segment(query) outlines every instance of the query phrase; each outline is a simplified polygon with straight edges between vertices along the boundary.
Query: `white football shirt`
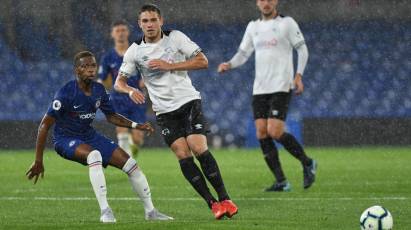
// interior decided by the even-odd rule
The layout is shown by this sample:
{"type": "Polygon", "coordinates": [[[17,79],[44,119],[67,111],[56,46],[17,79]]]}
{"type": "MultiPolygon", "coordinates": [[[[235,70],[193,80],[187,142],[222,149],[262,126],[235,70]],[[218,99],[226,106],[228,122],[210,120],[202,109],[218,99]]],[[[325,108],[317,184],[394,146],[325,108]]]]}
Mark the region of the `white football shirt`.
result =
{"type": "Polygon", "coordinates": [[[258,19],[249,23],[247,27],[238,51],[240,53],[248,59],[251,54],[255,51],[255,78],[253,88],[253,95],[264,94],[268,94],[278,92],[289,92],[293,85],[294,72],[293,61],[293,48],[296,49],[305,44],[304,38],[296,21],[290,17],[278,16],[269,20],[258,19]]]}
{"type": "Polygon", "coordinates": [[[127,77],[136,75],[136,71],[139,71],[143,79],[153,105],[153,111],[158,115],[176,110],[188,102],[196,99],[200,99],[200,93],[194,88],[188,75],[187,71],[163,71],[150,69],[148,66],[149,61],[155,59],[161,59],[168,62],[176,63],[185,61],[197,55],[201,50],[199,46],[193,42],[183,33],[174,29],[173,31],[163,31],[161,40],[155,43],[145,43],[144,38],[135,42],[129,47],[124,56],[123,62],[119,72],[127,77]]]}

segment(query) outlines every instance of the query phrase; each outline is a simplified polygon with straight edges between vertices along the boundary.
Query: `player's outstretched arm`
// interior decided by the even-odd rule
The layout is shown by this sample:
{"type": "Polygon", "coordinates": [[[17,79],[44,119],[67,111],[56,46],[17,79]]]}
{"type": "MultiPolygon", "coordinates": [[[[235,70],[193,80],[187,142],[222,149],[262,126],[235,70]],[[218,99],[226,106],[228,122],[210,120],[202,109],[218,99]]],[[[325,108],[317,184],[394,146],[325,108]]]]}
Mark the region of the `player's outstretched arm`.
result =
{"type": "Polygon", "coordinates": [[[121,93],[125,93],[129,95],[129,96],[133,101],[134,102],[138,104],[142,104],[145,103],[145,97],[143,93],[139,90],[128,85],[127,81],[128,77],[121,73],[120,72],[116,79],[116,81],[114,87],[115,90],[121,93]]]}
{"type": "Polygon", "coordinates": [[[36,144],[36,149],[35,160],[32,164],[29,169],[26,173],[27,178],[30,180],[34,178],[34,183],[35,185],[40,175],[43,179],[44,175],[43,157],[44,149],[46,144],[48,132],[51,127],[55,123],[55,119],[49,115],[45,115],[42,120],[39,126],[36,144]]]}
{"type": "Polygon", "coordinates": [[[204,53],[200,52],[197,55],[192,58],[182,62],[174,63],[167,62],[163,60],[159,59],[155,59],[151,60],[148,64],[150,68],[154,70],[169,71],[186,71],[191,70],[204,69],[208,68],[208,60],[204,53]]]}
{"type": "Polygon", "coordinates": [[[106,117],[107,121],[117,126],[128,128],[137,129],[144,131],[145,131],[150,135],[155,131],[149,122],[142,124],[135,122],[132,121],[119,114],[108,114],[110,115],[106,115],[106,117]]]}

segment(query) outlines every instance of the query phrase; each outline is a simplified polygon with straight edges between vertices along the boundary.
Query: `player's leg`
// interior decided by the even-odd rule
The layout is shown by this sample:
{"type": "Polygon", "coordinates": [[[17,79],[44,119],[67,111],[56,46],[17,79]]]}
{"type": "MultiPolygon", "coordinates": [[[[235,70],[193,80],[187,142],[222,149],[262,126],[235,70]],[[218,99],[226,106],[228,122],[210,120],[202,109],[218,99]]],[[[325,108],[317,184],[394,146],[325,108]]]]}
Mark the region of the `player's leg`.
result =
{"type": "Polygon", "coordinates": [[[277,148],[274,143],[273,139],[268,135],[267,124],[267,118],[271,112],[269,103],[270,95],[255,95],[252,102],[253,112],[254,117],[255,121],[256,133],[257,138],[259,141],[262,152],[264,156],[265,161],[267,165],[275,177],[276,181],[272,186],[266,189],[266,191],[286,191],[290,190],[290,186],[286,180],[279,158],[279,154],[277,148]]]}
{"type": "Polygon", "coordinates": [[[120,127],[116,127],[117,138],[118,140],[118,144],[125,152],[131,156],[132,154],[132,152],[130,146],[130,133],[128,128],[120,127]]]}
{"type": "Polygon", "coordinates": [[[307,188],[311,186],[315,179],[316,162],[307,156],[302,146],[292,134],[285,132],[285,121],[291,96],[291,92],[289,93],[278,93],[273,96],[271,103],[271,109],[273,112],[268,120],[268,132],[269,136],[284,146],[285,149],[292,155],[301,162],[304,170],[304,188],[307,188]]]}
{"type": "Polygon", "coordinates": [[[180,167],[183,174],[186,179],[203,199],[204,199],[214,214],[215,218],[219,219],[223,217],[226,211],[217,201],[210,192],[204,177],[199,167],[195,164],[193,156],[186,140],[186,135],[187,117],[189,116],[190,104],[186,104],[179,109],[175,111],[157,116],[157,122],[161,129],[161,133],[165,141],[174,153],[179,161],[180,167]]]}
{"type": "Polygon", "coordinates": [[[211,208],[212,204],[217,201],[210,192],[203,175],[198,167],[195,163],[192,154],[184,137],[181,137],[176,140],[170,145],[171,150],[175,153],[176,156],[179,161],[180,167],[183,174],[186,179],[193,187],[202,198],[206,201],[207,205],[211,208]]]}
{"type": "Polygon", "coordinates": [[[203,173],[211,184],[217,193],[222,208],[216,206],[216,208],[223,212],[230,218],[236,214],[237,214],[238,210],[237,206],[232,202],[226,190],[217,162],[208,148],[206,136],[202,134],[192,134],[187,137],[187,142],[189,147],[196,157],[200,163],[201,168],[203,173]]]}
{"type": "Polygon", "coordinates": [[[195,155],[199,162],[203,173],[207,179],[211,184],[217,193],[221,206],[221,208],[216,205],[215,210],[224,211],[226,216],[231,217],[238,212],[237,206],[231,201],[224,184],[217,162],[208,148],[206,135],[208,131],[206,121],[203,115],[202,110],[201,100],[196,100],[191,102],[190,103],[189,112],[185,114],[188,122],[185,129],[187,143],[190,149],[195,155]]]}
{"type": "Polygon", "coordinates": [[[112,211],[108,204],[107,197],[107,193],[106,182],[103,170],[103,163],[102,156],[100,152],[89,145],[84,143],[80,144],[75,148],[73,160],[83,164],[87,164],[89,168],[89,177],[101,211],[101,216],[100,221],[106,223],[116,222],[112,211]]]}
{"type": "Polygon", "coordinates": [[[151,193],[148,182],[145,175],[142,171],[138,166],[136,160],[129,156],[125,151],[120,148],[116,148],[112,153],[111,157],[108,164],[122,170],[128,175],[128,178],[133,190],[142,202],[145,212],[145,220],[169,220],[174,219],[157,211],[154,206],[151,197],[151,193]]]}
{"type": "Polygon", "coordinates": [[[207,179],[211,184],[216,191],[220,202],[224,200],[230,200],[229,196],[224,185],[222,177],[217,163],[211,152],[208,149],[206,136],[199,134],[192,134],[187,137],[187,142],[189,147],[196,157],[200,163],[201,168],[203,172],[207,179]]]}

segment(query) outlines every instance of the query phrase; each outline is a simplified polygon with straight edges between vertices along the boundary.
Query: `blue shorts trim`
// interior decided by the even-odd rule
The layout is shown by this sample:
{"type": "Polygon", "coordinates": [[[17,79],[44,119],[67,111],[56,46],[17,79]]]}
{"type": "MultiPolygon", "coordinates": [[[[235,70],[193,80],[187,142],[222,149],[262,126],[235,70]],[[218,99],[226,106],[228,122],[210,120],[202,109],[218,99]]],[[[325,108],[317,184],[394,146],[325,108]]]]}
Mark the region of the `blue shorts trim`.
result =
{"type": "Polygon", "coordinates": [[[106,168],[110,160],[114,151],[119,147],[115,142],[100,134],[97,133],[90,138],[85,139],[77,137],[70,137],[60,136],[53,139],[54,143],[55,151],[62,157],[66,159],[74,161],[74,154],[77,147],[81,144],[87,144],[91,146],[94,150],[98,150],[101,153],[103,161],[103,166],[106,168]]]}

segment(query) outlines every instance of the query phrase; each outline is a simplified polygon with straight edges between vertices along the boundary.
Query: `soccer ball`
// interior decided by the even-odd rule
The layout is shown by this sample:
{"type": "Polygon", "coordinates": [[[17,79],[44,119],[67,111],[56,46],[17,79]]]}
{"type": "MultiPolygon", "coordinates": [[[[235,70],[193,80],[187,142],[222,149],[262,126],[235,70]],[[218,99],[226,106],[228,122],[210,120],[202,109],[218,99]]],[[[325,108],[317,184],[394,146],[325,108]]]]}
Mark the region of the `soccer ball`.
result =
{"type": "Polygon", "coordinates": [[[393,219],[391,213],[386,209],[381,206],[372,206],[364,211],[361,216],[360,219],[360,224],[361,230],[391,230],[393,227],[393,219]]]}

